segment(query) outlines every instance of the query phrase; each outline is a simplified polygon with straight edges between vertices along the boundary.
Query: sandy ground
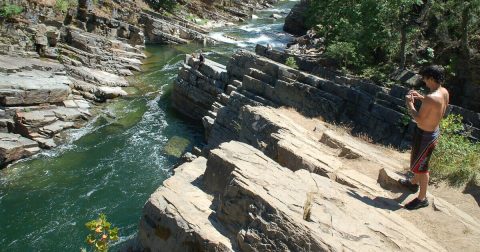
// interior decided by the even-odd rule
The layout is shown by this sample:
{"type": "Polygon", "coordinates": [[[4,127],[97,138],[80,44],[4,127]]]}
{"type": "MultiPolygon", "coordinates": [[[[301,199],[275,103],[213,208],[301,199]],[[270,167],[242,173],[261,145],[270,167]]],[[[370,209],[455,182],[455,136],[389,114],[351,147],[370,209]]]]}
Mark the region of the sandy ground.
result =
{"type": "MultiPolygon", "coordinates": [[[[453,188],[443,183],[429,186],[428,191],[430,195],[430,206],[416,211],[408,211],[401,206],[414,199],[415,195],[402,192],[387,191],[397,205],[392,205],[390,209],[414,224],[421,230],[444,247],[449,251],[480,251],[480,192],[479,187],[470,185],[462,188],[453,188]],[[442,210],[441,200],[448,201],[451,210],[442,210]]],[[[280,108],[279,111],[309,131],[315,138],[320,139],[325,130],[331,130],[340,135],[343,141],[359,146],[370,158],[345,160],[343,167],[350,169],[354,169],[376,181],[382,168],[386,168],[398,174],[405,174],[408,170],[410,152],[401,152],[396,149],[374,144],[367,136],[354,137],[349,134],[349,128],[324,123],[322,118],[306,118],[295,110],[288,108],[280,108]]]]}

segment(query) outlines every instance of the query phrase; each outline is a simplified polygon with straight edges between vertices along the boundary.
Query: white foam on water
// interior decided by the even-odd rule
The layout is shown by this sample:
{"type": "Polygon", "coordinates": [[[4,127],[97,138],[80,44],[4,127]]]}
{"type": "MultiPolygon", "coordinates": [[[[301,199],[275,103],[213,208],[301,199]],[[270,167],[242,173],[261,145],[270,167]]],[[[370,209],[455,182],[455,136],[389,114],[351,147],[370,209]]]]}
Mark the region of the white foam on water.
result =
{"type": "Polygon", "coordinates": [[[249,25],[245,25],[238,27],[240,29],[244,31],[251,32],[258,32],[256,33],[260,32],[266,28],[264,27],[260,27],[250,24],[249,25]]]}
{"type": "Polygon", "coordinates": [[[258,44],[259,43],[267,43],[272,41],[274,40],[270,37],[264,34],[261,34],[260,36],[253,38],[247,40],[248,43],[258,44]]]}
{"type": "Polygon", "coordinates": [[[209,34],[210,37],[218,41],[230,44],[235,44],[239,41],[234,40],[230,38],[225,37],[223,32],[214,32],[209,34]]]}
{"type": "Polygon", "coordinates": [[[84,196],[89,197],[93,194],[93,193],[97,191],[99,189],[94,188],[96,189],[93,189],[90,191],[84,196]]]}

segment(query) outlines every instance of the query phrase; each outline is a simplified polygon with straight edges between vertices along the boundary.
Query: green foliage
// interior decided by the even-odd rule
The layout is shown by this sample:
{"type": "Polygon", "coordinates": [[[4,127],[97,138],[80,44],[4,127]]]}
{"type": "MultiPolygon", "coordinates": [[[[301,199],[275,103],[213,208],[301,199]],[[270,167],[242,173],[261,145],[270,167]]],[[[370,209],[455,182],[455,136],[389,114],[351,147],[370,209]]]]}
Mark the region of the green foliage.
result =
{"type": "Polygon", "coordinates": [[[60,12],[65,13],[67,12],[69,8],[74,7],[78,5],[78,2],[75,0],[56,0],[54,8],[55,10],[60,12]]]}
{"type": "MultiPolygon", "coordinates": [[[[318,0],[316,1],[311,1],[307,19],[310,25],[316,25],[318,31],[324,37],[327,48],[327,52],[333,49],[345,48],[349,50],[349,54],[356,57],[357,61],[355,65],[358,67],[359,63],[366,64],[373,64],[377,62],[382,61],[389,57],[394,57],[400,40],[399,32],[401,24],[400,20],[403,13],[402,10],[411,8],[418,2],[415,0],[385,0],[380,2],[375,0],[351,1],[332,0],[334,1],[318,0]]],[[[338,56],[338,51],[333,53],[338,56]]]]}
{"type": "Polygon", "coordinates": [[[155,10],[163,9],[168,11],[172,11],[176,9],[178,4],[176,0],[144,0],[149,6],[155,10]]]}
{"type": "MultiPolygon", "coordinates": [[[[352,1],[332,0],[311,0],[305,16],[307,20],[307,26],[315,28],[318,34],[324,38],[326,56],[337,60],[343,68],[347,67],[351,71],[365,75],[380,76],[367,68],[374,68],[379,65],[403,66],[404,63],[411,64],[429,64],[441,58],[443,51],[436,53],[433,48],[443,50],[451,46],[465,45],[465,34],[469,35],[470,47],[475,49],[473,39],[476,34],[480,34],[480,0],[459,1],[453,0],[436,1],[416,0],[356,0],[352,1]],[[418,58],[418,48],[424,45],[428,46],[425,53],[418,58]]],[[[385,69],[376,69],[386,74],[385,69]]]]}
{"type": "Polygon", "coordinates": [[[10,18],[19,14],[23,12],[23,8],[20,6],[13,4],[6,4],[1,7],[0,8],[0,17],[6,18],[10,18]]]}
{"type": "Polygon", "coordinates": [[[355,45],[353,43],[347,42],[334,42],[328,46],[325,55],[338,61],[342,64],[343,67],[352,66],[358,66],[360,63],[359,59],[360,57],[357,53],[357,49],[355,45]]]}
{"type": "Polygon", "coordinates": [[[480,144],[471,142],[467,137],[469,132],[465,133],[464,127],[462,123],[462,117],[459,115],[450,115],[442,121],[440,126],[442,131],[442,135],[430,161],[432,180],[446,180],[450,185],[457,186],[463,185],[472,180],[476,179],[480,174],[480,144]]]}
{"type": "Polygon", "coordinates": [[[297,69],[298,69],[298,66],[294,57],[288,57],[286,60],[285,65],[286,65],[292,68],[297,69]]]}
{"type": "Polygon", "coordinates": [[[108,222],[105,214],[100,214],[98,219],[92,220],[86,223],[85,226],[89,229],[90,233],[86,238],[86,242],[91,246],[94,251],[99,252],[107,252],[111,241],[118,241],[118,227],[111,228],[111,223],[108,222]]]}

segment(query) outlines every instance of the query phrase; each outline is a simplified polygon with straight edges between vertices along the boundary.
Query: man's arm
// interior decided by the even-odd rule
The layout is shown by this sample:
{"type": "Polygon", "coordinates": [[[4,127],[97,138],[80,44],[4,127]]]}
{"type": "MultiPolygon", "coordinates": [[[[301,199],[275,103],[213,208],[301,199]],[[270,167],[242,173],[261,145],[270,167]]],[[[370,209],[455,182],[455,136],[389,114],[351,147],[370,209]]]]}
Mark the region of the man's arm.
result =
{"type": "Polygon", "coordinates": [[[413,96],[414,99],[419,99],[417,100],[423,101],[423,100],[425,97],[418,92],[414,90],[410,90],[408,93],[408,94],[413,96]]]}
{"type": "Polygon", "coordinates": [[[417,123],[421,123],[426,117],[429,111],[431,106],[432,98],[428,96],[425,96],[422,102],[422,103],[421,107],[419,111],[417,111],[414,105],[414,101],[413,97],[407,99],[407,108],[409,113],[417,123]]]}

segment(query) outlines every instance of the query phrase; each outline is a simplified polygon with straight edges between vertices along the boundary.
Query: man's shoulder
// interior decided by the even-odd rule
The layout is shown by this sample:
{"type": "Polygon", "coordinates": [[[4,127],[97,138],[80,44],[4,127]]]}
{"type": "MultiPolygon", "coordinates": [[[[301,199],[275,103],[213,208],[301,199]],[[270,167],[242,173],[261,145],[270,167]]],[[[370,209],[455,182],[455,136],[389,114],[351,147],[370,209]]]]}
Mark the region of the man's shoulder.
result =
{"type": "Polygon", "coordinates": [[[442,104],[444,101],[443,95],[440,93],[434,93],[432,94],[426,95],[424,99],[423,103],[427,103],[431,105],[442,105],[442,104]]]}

